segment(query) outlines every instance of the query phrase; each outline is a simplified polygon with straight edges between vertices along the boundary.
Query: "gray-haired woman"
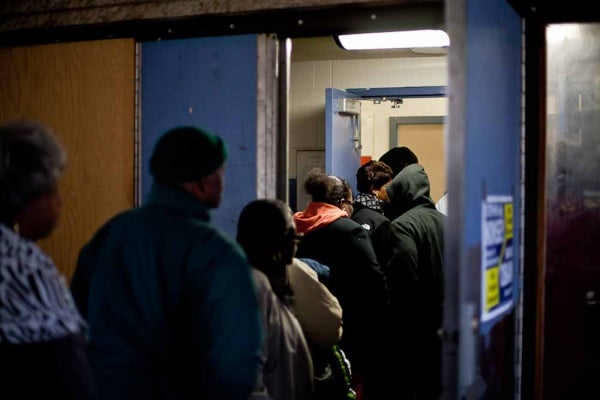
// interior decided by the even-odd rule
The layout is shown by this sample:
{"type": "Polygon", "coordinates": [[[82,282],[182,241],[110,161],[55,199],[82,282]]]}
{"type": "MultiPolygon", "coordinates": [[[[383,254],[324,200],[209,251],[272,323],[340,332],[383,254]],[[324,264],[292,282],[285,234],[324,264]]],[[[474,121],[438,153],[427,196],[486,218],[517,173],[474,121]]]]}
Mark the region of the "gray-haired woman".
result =
{"type": "Polygon", "coordinates": [[[64,280],[50,258],[34,242],[49,235],[55,227],[58,220],[62,203],[58,190],[58,182],[66,160],[64,150],[45,126],[34,121],[16,121],[0,125],[0,373],[3,394],[10,393],[19,398],[40,398],[85,399],[96,398],[95,391],[85,353],[84,335],[86,327],[75,306],[72,297],[64,280]]]}

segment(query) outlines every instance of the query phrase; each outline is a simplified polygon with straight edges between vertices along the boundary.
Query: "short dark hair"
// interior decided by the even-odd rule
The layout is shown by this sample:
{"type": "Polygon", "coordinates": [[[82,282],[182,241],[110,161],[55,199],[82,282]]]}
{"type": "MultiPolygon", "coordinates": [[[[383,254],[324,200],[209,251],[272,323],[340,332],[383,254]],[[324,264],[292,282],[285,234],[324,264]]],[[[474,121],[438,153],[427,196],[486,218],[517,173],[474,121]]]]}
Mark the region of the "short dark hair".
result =
{"type": "Polygon", "coordinates": [[[408,165],[418,163],[418,158],[414,152],[407,147],[403,146],[398,146],[400,147],[395,147],[389,150],[380,157],[379,161],[383,162],[389,166],[390,166],[395,177],[402,169],[408,165]]]}
{"type": "Polygon", "coordinates": [[[393,178],[393,171],[388,165],[383,162],[375,160],[370,160],[361,166],[357,171],[356,176],[358,192],[365,193],[371,193],[371,189],[379,189],[393,178]]]}
{"type": "Polygon", "coordinates": [[[312,201],[318,202],[322,202],[338,206],[340,199],[347,199],[352,192],[350,184],[345,180],[336,176],[328,175],[319,168],[315,168],[310,170],[304,183],[304,189],[307,194],[311,196],[312,201]]]}
{"type": "Polygon", "coordinates": [[[4,123],[0,127],[0,222],[12,225],[16,216],[29,201],[53,190],[57,184],[66,162],[66,152],[48,127],[39,122],[31,120],[18,120],[4,123]]]}
{"type": "Polygon", "coordinates": [[[272,262],[272,256],[277,253],[283,256],[286,264],[291,262],[295,249],[294,244],[297,239],[296,229],[291,210],[285,202],[277,199],[258,199],[252,201],[245,206],[241,212],[238,221],[236,240],[244,250],[250,262],[255,268],[260,269],[269,276],[272,271],[262,270],[266,267],[264,257],[269,258],[272,262]]]}

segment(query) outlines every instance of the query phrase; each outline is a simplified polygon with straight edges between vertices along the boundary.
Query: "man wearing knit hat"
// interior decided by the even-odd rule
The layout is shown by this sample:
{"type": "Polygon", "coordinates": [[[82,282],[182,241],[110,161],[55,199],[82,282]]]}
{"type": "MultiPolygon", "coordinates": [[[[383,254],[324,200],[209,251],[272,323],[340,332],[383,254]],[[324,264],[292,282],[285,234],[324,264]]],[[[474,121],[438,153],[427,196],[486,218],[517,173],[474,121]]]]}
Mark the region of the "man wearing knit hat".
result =
{"type": "Polygon", "coordinates": [[[195,398],[218,399],[246,399],[253,390],[260,362],[259,353],[262,336],[260,317],[249,264],[241,248],[210,224],[209,209],[218,207],[221,201],[224,171],[227,151],[221,138],[202,129],[186,126],[169,130],[156,143],[150,162],[150,171],[154,181],[147,201],[143,206],[122,212],[106,223],[81,250],[71,286],[77,306],[89,325],[90,344],[88,354],[101,399],[180,399],[195,398]]]}

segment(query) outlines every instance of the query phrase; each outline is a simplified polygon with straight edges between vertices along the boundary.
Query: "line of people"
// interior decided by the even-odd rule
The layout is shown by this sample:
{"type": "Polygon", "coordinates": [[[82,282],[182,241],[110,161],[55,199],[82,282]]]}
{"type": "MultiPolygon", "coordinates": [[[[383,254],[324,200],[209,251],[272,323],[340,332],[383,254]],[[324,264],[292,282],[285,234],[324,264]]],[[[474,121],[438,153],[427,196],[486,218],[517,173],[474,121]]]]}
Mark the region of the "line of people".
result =
{"type": "Polygon", "coordinates": [[[413,152],[397,171],[380,160],[363,165],[357,172],[358,193],[355,200],[349,183],[315,168],[303,184],[312,200],[304,210],[294,213],[283,201],[260,198],[246,205],[239,216],[237,237],[232,239],[210,224],[210,209],[220,207],[227,153],[226,144],[216,135],[194,126],[177,127],[163,134],[154,147],[149,166],[154,182],[146,204],[120,213],[105,223],[81,250],[70,286],[62,278],[50,259],[34,242],[50,234],[58,221],[61,202],[57,185],[66,160],[64,150],[46,126],[28,120],[0,125],[0,375],[19,397],[52,396],[67,399],[251,399],[255,400],[436,399],[441,395],[441,341],[437,332],[441,326],[443,294],[443,217],[430,198],[428,177],[413,152]]]}

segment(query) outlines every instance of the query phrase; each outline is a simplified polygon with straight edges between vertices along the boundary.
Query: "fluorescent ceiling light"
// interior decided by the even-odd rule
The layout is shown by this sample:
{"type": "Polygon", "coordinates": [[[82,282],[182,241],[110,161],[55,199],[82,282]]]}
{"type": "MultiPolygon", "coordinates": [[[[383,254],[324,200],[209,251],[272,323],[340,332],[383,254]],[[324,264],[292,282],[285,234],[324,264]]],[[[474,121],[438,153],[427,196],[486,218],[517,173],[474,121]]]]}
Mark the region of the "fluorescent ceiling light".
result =
{"type": "Polygon", "coordinates": [[[385,32],[358,34],[340,35],[335,37],[338,45],[344,49],[349,50],[382,49],[409,48],[444,47],[449,46],[449,37],[443,30],[416,30],[414,31],[407,31],[385,32]]]}

